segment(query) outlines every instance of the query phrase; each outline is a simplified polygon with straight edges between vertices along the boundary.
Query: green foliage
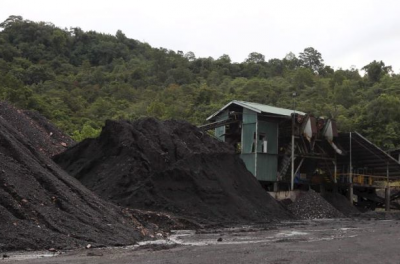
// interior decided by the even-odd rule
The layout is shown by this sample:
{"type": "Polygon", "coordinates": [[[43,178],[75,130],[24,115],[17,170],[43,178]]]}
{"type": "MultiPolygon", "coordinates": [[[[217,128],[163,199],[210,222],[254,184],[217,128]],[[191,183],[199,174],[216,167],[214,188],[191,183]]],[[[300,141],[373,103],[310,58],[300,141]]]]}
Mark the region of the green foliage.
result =
{"type": "Polygon", "coordinates": [[[320,73],[321,71],[324,67],[322,56],[318,51],[311,47],[307,47],[309,48],[304,49],[304,51],[299,54],[300,63],[305,67],[311,69],[313,72],[320,73]]]}
{"type": "Polygon", "coordinates": [[[80,131],[79,130],[75,130],[72,135],[72,137],[74,140],[79,142],[87,138],[94,138],[100,135],[101,129],[94,129],[90,124],[86,123],[85,123],[80,131]]]}
{"type": "Polygon", "coordinates": [[[296,109],[336,119],[342,131],[357,130],[384,148],[400,147],[400,75],[392,74],[391,67],[375,60],[364,67],[367,76],[361,77],[357,69],[345,70],[335,70],[324,64],[321,53],[310,46],[297,56],[290,52],[282,59],[275,58],[266,60],[264,55],[256,52],[250,53],[243,63],[233,63],[226,53],[215,60],[211,58],[197,58],[193,52],[174,51],[163,48],[153,48],[149,45],[129,38],[119,29],[114,36],[91,31],[86,32],[79,28],[61,29],[50,23],[28,21],[19,16],[11,16],[1,24],[0,41],[0,100],[7,100],[22,108],[37,110],[78,141],[98,135],[106,119],[126,119],[131,120],[147,116],[163,119],[183,119],[196,124],[202,124],[209,115],[231,100],[246,100],[288,108],[293,106],[292,93],[297,92],[296,109]]]}
{"type": "Polygon", "coordinates": [[[362,70],[365,70],[367,74],[367,76],[371,83],[375,83],[379,81],[383,76],[393,71],[391,66],[385,66],[385,63],[381,61],[379,62],[378,62],[374,60],[374,61],[363,67],[362,70]]]}

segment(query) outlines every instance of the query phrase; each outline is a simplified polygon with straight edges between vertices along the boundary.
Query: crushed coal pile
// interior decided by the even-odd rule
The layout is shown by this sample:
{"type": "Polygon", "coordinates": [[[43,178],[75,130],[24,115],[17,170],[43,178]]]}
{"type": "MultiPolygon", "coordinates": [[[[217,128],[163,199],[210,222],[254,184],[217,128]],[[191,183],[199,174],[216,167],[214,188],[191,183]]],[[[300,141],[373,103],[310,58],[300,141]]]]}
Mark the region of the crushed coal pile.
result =
{"type": "Polygon", "coordinates": [[[319,194],[312,190],[307,191],[303,193],[297,198],[295,202],[286,207],[299,219],[306,220],[314,219],[335,218],[341,218],[345,216],[335,208],[329,203],[319,194]]]}
{"type": "Polygon", "coordinates": [[[264,191],[256,179],[246,168],[242,161],[227,144],[219,141],[186,122],[182,121],[159,121],[150,117],[132,122],[126,121],[107,121],[99,137],[95,139],[86,139],[53,159],[69,173],[77,178],[87,187],[103,198],[122,206],[147,210],[171,212],[178,216],[184,216],[203,223],[223,222],[264,221],[285,219],[290,218],[291,214],[264,191]]]}
{"type": "Polygon", "coordinates": [[[0,251],[8,250],[60,249],[83,247],[90,243],[93,246],[131,244],[142,238],[142,233],[130,219],[124,215],[121,209],[114,205],[104,201],[87,189],[78,181],[63,171],[50,159],[42,152],[36,150],[34,146],[19,132],[0,115],[0,251]]]}
{"type": "Polygon", "coordinates": [[[338,193],[327,192],[322,195],[322,196],[325,200],[329,202],[335,208],[346,216],[358,216],[361,212],[354,206],[353,206],[345,196],[338,193]]]}
{"type": "Polygon", "coordinates": [[[66,135],[44,117],[39,114],[39,113],[32,111],[21,110],[14,107],[7,102],[1,101],[0,104],[0,116],[4,119],[25,139],[37,150],[43,153],[47,156],[50,157],[64,151],[67,147],[76,144],[70,137],[66,135]]]}

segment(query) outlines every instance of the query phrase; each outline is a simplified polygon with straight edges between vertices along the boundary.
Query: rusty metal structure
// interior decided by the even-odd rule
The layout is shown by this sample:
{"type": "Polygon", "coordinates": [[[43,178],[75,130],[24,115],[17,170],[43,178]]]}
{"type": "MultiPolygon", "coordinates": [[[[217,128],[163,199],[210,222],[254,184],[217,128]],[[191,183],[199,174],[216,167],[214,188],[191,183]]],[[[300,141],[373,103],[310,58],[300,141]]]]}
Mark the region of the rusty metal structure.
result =
{"type": "MultiPolygon", "coordinates": [[[[395,199],[400,193],[390,194],[389,182],[400,178],[400,165],[398,161],[378,147],[356,132],[344,133],[339,133],[336,124],[335,120],[317,117],[303,112],[254,103],[234,100],[229,103],[207,118],[208,124],[199,127],[204,130],[214,130],[215,137],[235,147],[250,172],[257,178],[264,188],[270,191],[291,190],[304,187],[315,186],[321,190],[332,189],[345,193],[352,200],[356,197],[355,201],[358,205],[371,208],[385,205],[385,199],[376,195],[376,188],[381,187],[382,181],[386,182],[386,200],[395,199]]],[[[391,205],[386,202],[387,210],[391,205]]]]}

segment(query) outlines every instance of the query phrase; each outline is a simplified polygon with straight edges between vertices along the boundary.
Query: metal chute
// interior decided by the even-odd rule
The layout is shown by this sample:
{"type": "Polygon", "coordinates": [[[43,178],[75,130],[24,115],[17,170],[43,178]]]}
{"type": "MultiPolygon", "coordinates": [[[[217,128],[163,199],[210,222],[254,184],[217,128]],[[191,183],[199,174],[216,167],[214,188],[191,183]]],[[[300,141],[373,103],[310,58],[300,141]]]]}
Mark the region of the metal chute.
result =
{"type": "Polygon", "coordinates": [[[325,123],[325,125],[323,131],[323,135],[335,151],[337,153],[340,155],[345,155],[345,152],[341,149],[333,142],[334,138],[338,137],[338,133],[336,123],[334,120],[330,119],[328,119],[325,123]]]}

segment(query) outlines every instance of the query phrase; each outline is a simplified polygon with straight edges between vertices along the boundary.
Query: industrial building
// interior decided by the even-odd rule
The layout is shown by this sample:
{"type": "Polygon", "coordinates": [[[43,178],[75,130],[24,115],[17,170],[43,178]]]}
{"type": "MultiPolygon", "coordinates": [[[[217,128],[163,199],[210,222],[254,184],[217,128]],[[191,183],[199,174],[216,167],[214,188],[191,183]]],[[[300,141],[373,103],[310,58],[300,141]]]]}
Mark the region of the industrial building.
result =
{"type": "Polygon", "coordinates": [[[233,100],[207,118],[208,124],[199,127],[204,130],[214,130],[215,137],[230,144],[235,148],[248,169],[267,190],[276,192],[293,190],[297,188],[312,187],[323,191],[327,189],[342,192],[358,205],[370,208],[381,207],[385,206],[385,199],[376,194],[376,188],[386,188],[386,208],[391,209],[389,202],[397,199],[399,195],[397,191],[390,195],[389,183],[400,178],[400,165],[398,161],[365,138],[358,132],[339,133],[334,120],[317,117],[300,111],[285,109],[257,103],[233,100]]]}

